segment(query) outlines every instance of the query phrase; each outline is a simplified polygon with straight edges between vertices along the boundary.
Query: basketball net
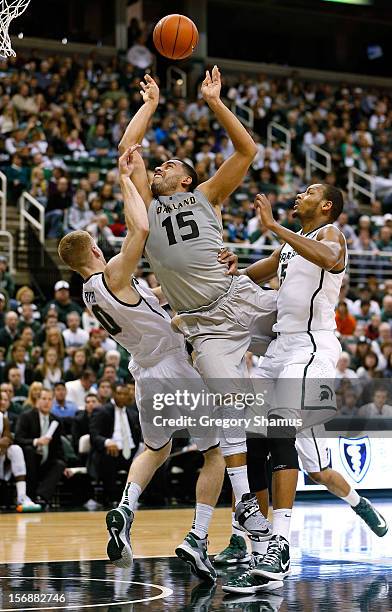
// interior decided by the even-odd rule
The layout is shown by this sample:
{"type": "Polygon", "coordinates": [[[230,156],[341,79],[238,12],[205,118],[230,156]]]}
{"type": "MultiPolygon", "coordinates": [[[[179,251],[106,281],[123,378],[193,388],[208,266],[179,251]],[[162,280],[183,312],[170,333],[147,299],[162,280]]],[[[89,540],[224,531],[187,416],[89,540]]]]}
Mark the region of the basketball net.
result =
{"type": "Polygon", "coordinates": [[[16,56],[15,52],[12,48],[8,30],[12,20],[24,12],[29,4],[30,0],[0,0],[0,56],[5,57],[16,56]]]}

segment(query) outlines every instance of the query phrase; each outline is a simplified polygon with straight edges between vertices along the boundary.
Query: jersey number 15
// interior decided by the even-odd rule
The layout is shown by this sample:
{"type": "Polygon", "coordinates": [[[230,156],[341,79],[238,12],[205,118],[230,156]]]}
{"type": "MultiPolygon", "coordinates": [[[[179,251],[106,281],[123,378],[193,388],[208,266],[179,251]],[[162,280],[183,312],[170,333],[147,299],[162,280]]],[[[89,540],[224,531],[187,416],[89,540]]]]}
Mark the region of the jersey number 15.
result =
{"type": "MultiPolygon", "coordinates": [[[[195,220],[193,219],[186,219],[186,217],[193,216],[193,212],[189,210],[178,213],[175,217],[176,222],[179,229],[189,228],[191,230],[190,233],[180,234],[182,241],[184,241],[199,237],[199,229],[195,220]]],[[[162,223],[162,227],[166,228],[167,237],[169,242],[169,246],[173,245],[177,243],[176,237],[174,233],[173,222],[172,217],[168,216],[162,223]]]]}

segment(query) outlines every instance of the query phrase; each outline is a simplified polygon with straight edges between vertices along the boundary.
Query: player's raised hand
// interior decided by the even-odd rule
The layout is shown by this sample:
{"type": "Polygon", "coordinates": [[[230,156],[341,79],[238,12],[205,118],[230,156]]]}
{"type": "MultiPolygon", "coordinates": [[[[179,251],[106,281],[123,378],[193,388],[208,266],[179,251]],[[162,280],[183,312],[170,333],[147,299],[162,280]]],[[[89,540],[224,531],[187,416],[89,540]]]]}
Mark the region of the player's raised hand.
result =
{"type": "Polygon", "coordinates": [[[224,273],[227,275],[238,275],[238,256],[227,248],[225,247],[219,251],[217,259],[219,263],[227,266],[227,271],[224,273]]]}
{"type": "Polygon", "coordinates": [[[263,228],[273,229],[276,222],[273,216],[272,209],[270,202],[265,194],[257,194],[255,199],[254,204],[255,209],[263,228]]]}
{"type": "Polygon", "coordinates": [[[125,176],[130,176],[134,169],[134,163],[133,156],[136,151],[141,148],[141,144],[134,144],[125,151],[120,157],[118,163],[119,171],[120,175],[125,176]]]}
{"type": "Polygon", "coordinates": [[[219,68],[215,65],[210,73],[207,69],[205,78],[201,86],[201,92],[204,100],[208,103],[218,100],[220,98],[221,86],[221,77],[220,73],[219,68]]]}
{"type": "Polygon", "coordinates": [[[140,93],[143,99],[144,103],[150,103],[158,107],[159,99],[159,88],[155,80],[148,74],[146,74],[143,81],[140,82],[141,89],[140,93]]]}

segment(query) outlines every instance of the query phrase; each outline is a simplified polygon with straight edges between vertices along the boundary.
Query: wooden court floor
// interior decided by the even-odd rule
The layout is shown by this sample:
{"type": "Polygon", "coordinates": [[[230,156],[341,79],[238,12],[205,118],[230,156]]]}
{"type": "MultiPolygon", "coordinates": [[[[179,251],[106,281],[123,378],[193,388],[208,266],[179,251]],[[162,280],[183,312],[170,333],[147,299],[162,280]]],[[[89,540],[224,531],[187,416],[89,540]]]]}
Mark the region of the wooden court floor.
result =
{"type": "MultiPolygon", "coordinates": [[[[65,512],[18,514],[0,514],[0,557],[2,563],[49,561],[106,559],[106,551],[107,535],[105,521],[106,512],[79,512],[65,512]]],[[[193,509],[168,509],[156,510],[138,510],[132,529],[132,543],[135,556],[173,556],[176,545],[180,543],[191,527],[193,516],[193,509]]],[[[213,555],[226,546],[230,532],[231,513],[229,508],[217,508],[214,514],[209,536],[210,543],[209,552],[213,555]]]]}

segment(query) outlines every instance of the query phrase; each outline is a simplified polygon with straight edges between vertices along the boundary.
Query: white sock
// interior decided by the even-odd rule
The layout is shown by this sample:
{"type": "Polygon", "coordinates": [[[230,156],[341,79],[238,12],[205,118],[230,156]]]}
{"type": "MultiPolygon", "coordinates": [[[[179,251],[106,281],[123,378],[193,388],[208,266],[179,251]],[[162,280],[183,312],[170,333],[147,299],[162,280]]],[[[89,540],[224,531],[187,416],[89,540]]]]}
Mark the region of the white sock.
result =
{"type": "Polygon", "coordinates": [[[289,542],[290,525],[292,509],[273,509],[273,535],[279,535],[284,537],[289,542]]]}
{"type": "Polygon", "coordinates": [[[191,532],[197,536],[198,538],[203,539],[207,536],[208,532],[209,524],[211,520],[214,509],[212,506],[206,504],[198,503],[197,502],[191,532]]]}
{"type": "Polygon", "coordinates": [[[235,501],[236,505],[241,501],[242,495],[250,492],[248,480],[247,469],[247,465],[237,467],[227,467],[227,472],[230,479],[233,491],[235,497],[235,501]]]}
{"type": "Polygon", "coordinates": [[[248,536],[251,544],[252,553],[261,554],[266,554],[268,546],[269,540],[265,541],[260,541],[256,538],[252,538],[252,536],[248,536]]]}
{"type": "Polygon", "coordinates": [[[23,502],[26,497],[26,481],[17,481],[16,484],[17,496],[17,500],[18,504],[23,503],[23,502]]]}
{"type": "Polygon", "coordinates": [[[355,491],[357,490],[351,489],[348,495],[340,498],[347,503],[352,507],[353,507],[357,506],[360,502],[360,495],[355,491]]]}
{"type": "Polygon", "coordinates": [[[243,531],[236,526],[235,521],[235,512],[232,512],[232,534],[234,534],[243,538],[244,539],[245,539],[245,535],[244,531],[243,531]]]}
{"type": "Polygon", "coordinates": [[[135,512],[138,500],[142,492],[141,488],[136,482],[130,482],[126,484],[120,504],[129,508],[133,512],[135,512]]]}

